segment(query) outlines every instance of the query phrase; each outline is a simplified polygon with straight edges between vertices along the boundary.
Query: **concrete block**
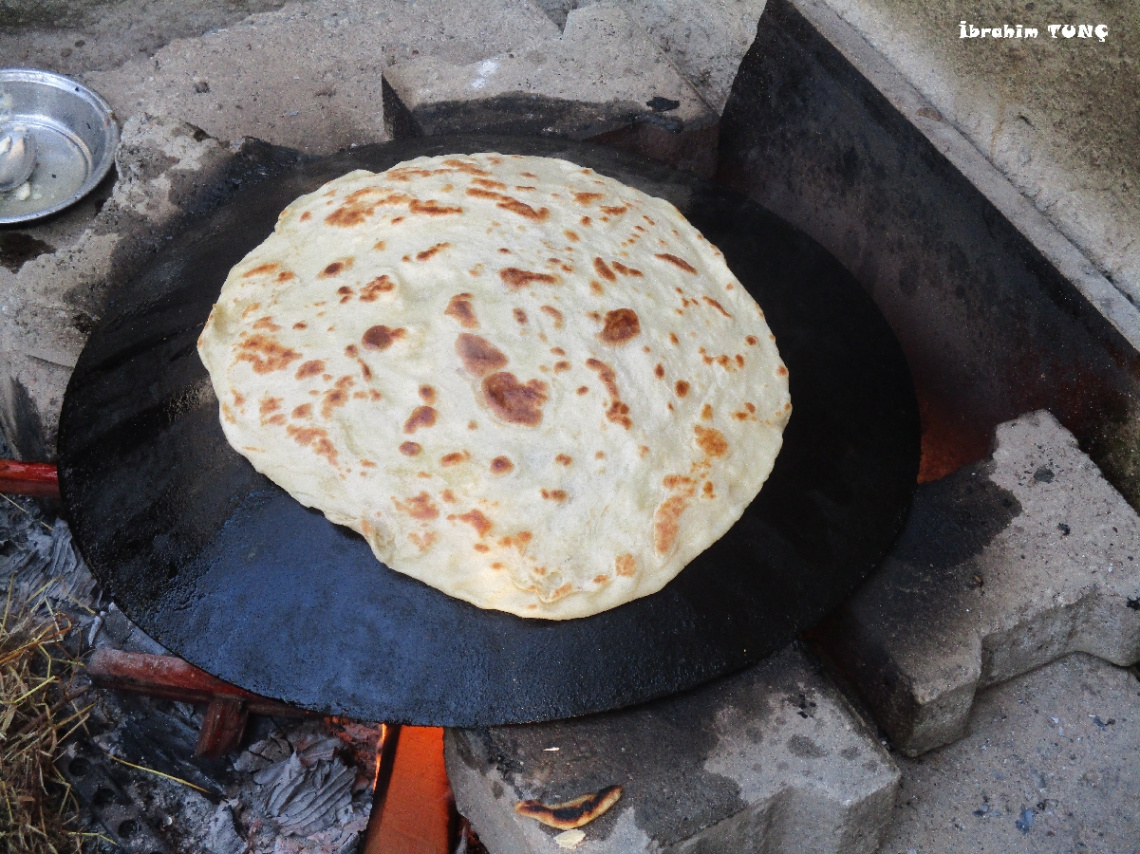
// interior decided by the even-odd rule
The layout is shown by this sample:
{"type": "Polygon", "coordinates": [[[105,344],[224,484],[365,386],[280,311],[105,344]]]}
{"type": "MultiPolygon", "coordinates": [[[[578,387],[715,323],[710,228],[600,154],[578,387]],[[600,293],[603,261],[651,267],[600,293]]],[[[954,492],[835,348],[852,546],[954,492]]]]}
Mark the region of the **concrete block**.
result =
{"type": "Polygon", "coordinates": [[[314,0],[251,16],[234,25],[196,37],[174,40],[154,53],[115,68],[87,73],[81,78],[107,98],[121,117],[140,112],[177,116],[202,128],[213,137],[229,141],[249,136],[314,154],[326,154],[355,145],[385,140],[380,74],[390,64],[417,56],[437,56],[459,65],[558,36],[558,27],[528,0],[487,0],[473,5],[462,0],[314,0]]]}
{"type": "Polygon", "coordinates": [[[879,570],[824,628],[824,649],[843,669],[897,749],[912,757],[961,737],[977,691],[1079,650],[1123,666],[1140,659],[1140,518],[1078,447],[1075,438],[1043,410],[998,426],[993,458],[918,488],[903,536],[879,570]]]}
{"type": "Polygon", "coordinates": [[[556,135],[585,140],[636,127],[640,136],[626,139],[627,147],[649,144],[646,154],[677,162],[678,155],[689,159],[681,164],[708,174],[715,163],[715,128],[719,117],[679,73],[652,40],[623,12],[623,4],[610,0],[570,11],[563,35],[472,63],[458,64],[433,56],[397,64],[385,71],[385,109],[392,137],[480,131],[556,135]],[[685,153],[685,138],[700,140],[694,145],[685,153]]]}
{"type": "Polygon", "coordinates": [[[609,812],[583,828],[586,837],[576,850],[584,854],[655,852],[702,854],[773,851],[818,854],[874,851],[892,808],[898,775],[889,755],[867,731],[836,690],[796,648],[789,648],[751,669],[697,690],[630,709],[568,721],[477,730],[448,730],[444,753],[457,804],[489,850],[499,854],[557,851],[556,831],[514,813],[516,801],[534,798],[554,804],[615,784],[624,787],[623,797],[609,812]]]}
{"type": "Polygon", "coordinates": [[[885,854],[914,851],[930,854],[1033,852],[1037,854],[1136,854],[1140,849],[1140,819],[1134,806],[1140,802],[1140,765],[1133,760],[1140,750],[1140,686],[1135,673],[1078,652],[980,693],[962,740],[917,759],[898,759],[903,775],[893,820],[879,849],[885,854]]]}
{"type": "MultiPolygon", "coordinates": [[[[755,38],[758,22],[767,0],[623,0],[622,7],[626,14],[645,31],[715,112],[722,113],[741,61],[755,38]]],[[[564,27],[572,10],[590,5],[599,0],[534,0],[560,27],[564,27]]]]}

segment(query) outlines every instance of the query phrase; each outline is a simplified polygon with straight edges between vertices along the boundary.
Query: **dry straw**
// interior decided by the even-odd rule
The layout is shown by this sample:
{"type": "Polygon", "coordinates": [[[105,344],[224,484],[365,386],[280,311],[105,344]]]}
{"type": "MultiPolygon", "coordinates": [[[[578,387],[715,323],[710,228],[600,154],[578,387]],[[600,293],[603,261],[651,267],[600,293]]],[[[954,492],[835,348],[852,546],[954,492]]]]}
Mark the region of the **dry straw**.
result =
{"type": "Polygon", "coordinates": [[[72,791],[55,766],[64,743],[86,719],[89,707],[82,707],[78,700],[86,689],[75,684],[79,662],[73,660],[62,643],[71,626],[65,615],[58,614],[43,596],[44,588],[26,599],[18,598],[10,581],[0,614],[0,850],[17,854],[61,854],[80,851],[83,840],[90,835],[78,830],[78,804],[72,791]]]}

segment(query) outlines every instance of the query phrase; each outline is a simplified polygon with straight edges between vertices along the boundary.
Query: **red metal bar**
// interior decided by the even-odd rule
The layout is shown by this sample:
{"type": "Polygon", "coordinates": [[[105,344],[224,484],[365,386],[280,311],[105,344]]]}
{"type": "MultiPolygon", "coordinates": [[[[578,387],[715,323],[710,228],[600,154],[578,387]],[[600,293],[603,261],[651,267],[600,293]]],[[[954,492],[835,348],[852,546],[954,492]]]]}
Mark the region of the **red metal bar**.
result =
{"type": "Polygon", "coordinates": [[[226,697],[213,699],[207,706],[200,729],[195,754],[208,759],[219,759],[238,747],[248,720],[249,710],[246,701],[226,697]]]}
{"type": "Polygon", "coordinates": [[[0,459],[0,493],[6,493],[48,498],[60,498],[57,467],[48,463],[27,463],[14,460],[0,459]]]}
{"type": "Polygon", "coordinates": [[[212,676],[176,657],[127,652],[110,649],[99,649],[94,652],[88,664],[88,672],[94,684],[108,689],[141,693],[196,704],[211,704],[218,700],[241,701],[249,713],[290,717],[306,717],[313,713],[252,693],[212,676]]]}

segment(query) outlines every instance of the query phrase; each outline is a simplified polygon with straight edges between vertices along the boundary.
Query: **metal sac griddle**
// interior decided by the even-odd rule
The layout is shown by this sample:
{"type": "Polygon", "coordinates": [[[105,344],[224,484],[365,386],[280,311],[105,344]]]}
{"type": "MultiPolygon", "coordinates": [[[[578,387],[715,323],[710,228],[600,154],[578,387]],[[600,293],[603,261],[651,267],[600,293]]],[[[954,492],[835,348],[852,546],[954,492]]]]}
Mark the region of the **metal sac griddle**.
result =
{"type": "Polygon", "coordinates": [[[501,137],[422,138],[360,148],[310,164],[245,191],[205,222],[172,243],[140,277],[118,283],[112,301],[81,355],[65,397],[59,436],[61,489],[79,549],[124,613],[173,652],[221,679],[300,707],[367,720],[464,727],[562,718],[615,708],[686,689],[764,658],[837,605],[874,569],[901,529],[915,482],[920,451],[917,409],[907,365],[886,322],[852,277],[815,243],[757,205],[713,184],[630,154],[563,140],[501,137]],[[771,478],[734,527],[658,593],[589,618],[561,622],[526,619],[476,608],[380,565],[362,538],[304,507],[257,472],[224,439],[210,380],[196,353],[196,340],[229,269],[271,232],[280,211],[293,199],[354,168],[380,171],[413,156],[490,151],[566,158],[670,201],[724,253],[731,268],[763,307],[789,370],[794,411],[771,478]]]}

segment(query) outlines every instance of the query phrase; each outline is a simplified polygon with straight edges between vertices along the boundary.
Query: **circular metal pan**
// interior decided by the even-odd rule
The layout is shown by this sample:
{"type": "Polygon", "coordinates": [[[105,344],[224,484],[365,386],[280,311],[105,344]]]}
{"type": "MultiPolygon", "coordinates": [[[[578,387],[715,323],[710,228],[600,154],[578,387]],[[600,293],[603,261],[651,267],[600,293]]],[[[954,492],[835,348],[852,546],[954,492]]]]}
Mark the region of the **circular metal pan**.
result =
{"type": "Polygon", "coordinates": [[[112,166],[118,141],[118,129],[109,104],[95,92],[68,77],[36,69],[0,68],[0,128],[10,124],[26,127],[36,138],[37,162],[24,193],[19,189],[0,194],[0,226],[42,218],[68,207],[95,188],[112,166]]]}
{"type": "Polygon", "coordinates": [[[356,149],[252,188],[156,258],[146,274],[124,283],[81,356],[65,397],[60,436],[61,487],[77,541],[89,564],[125,612],[172,651],[220,678],[301,707],[363,719],[427,725],[470,726],[555,719],[615,708],[689,688],[763,658],[834,608],[876,566],[901,529],[917,475],[919,444],[917,409],[907,365],[886,322],[854,280],[815,243],[750,201],[699,179],[620,152],[560,140],[466,137],[421,139],[356,149]],[[480,610],[378,564],[362,538],[298,504],[228,447],[219,425],[217,401],[194,344],[229,268],[272,231],[279,211],[294,198],[355,167],[378,171],[415,156],[477,150],[563,157],[672,201],[725,255],[730,266],[763,307],[789,370],[794,412],[771,478],[737,524],[659,593],[589,618],[553,623],[480,610]]]}

